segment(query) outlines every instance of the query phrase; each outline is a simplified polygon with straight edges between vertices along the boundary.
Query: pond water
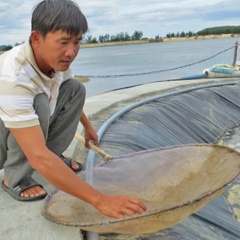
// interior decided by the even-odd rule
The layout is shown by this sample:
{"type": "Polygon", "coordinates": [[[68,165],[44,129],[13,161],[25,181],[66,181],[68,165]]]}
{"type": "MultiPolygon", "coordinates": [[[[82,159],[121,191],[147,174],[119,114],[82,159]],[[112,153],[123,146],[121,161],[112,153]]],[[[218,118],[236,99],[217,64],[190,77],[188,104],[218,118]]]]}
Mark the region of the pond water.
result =
{"type": "Polygon", "coordinates": [[[234,53],[234,45],[238,38],[225,38],[223,39],[195,40],[168,42],[141,44],[114,46],[87,48],[82,48],[72,65],[75,75],[87,77],[89,81],[84,83],[87,91],[87,97],[94,96],[110,90],[132,86],[156,81],[160,81],[168,79],[176,79],[187,76],[202,74],[203,70],[215,64],[232,64],[234,53]]]}

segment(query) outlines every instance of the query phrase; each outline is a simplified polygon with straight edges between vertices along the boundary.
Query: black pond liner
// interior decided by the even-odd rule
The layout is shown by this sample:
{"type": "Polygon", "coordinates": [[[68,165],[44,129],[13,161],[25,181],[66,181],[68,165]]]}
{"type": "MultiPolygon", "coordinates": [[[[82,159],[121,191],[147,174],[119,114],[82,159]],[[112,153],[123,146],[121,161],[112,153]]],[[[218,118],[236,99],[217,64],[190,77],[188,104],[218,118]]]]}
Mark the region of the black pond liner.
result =
{"type": "MultiPolygon", "coordinates": [[[[115,120],[104,133],[101,140],[100,147],[111,155],[116,156],[149,149],[187,144],[208,143],[217,143],[228,131],[237,127],[240,125],[240,84],[231,84],[229,85],[207,87],[177,94],[154,100],[129,111],[115,120]]],[[[155,234],[136,238],[138,239],[165,239],[197,240],[201,239],[212,240],[221,240],[225,239],[234,240],[240,239],[240,223],[236,220],[231,207],[226,200],[226,196],[222,195],[211,202],[199,211],[193,214],[178,224],[168,229],[163,230],[160,234],[155,234]]],[[[103,159],[96,155],[96,162],[103,159]]]]}

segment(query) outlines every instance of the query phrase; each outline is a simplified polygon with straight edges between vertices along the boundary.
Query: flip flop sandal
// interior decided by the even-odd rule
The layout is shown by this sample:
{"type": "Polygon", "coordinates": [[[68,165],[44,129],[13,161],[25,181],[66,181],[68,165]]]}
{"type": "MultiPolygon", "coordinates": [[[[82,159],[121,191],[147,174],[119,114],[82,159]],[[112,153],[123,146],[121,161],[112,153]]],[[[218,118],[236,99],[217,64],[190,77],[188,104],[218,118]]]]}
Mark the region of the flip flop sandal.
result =
{"type": "Polygon", "coordinates": [[[29,176],[30,177],[26,177],[20,181],[16,187],[12,188],[7,187],[2,180],[1,185],[1,186],[3,190],[10,194],[15,200],[22,201],[34,201],[42,199],[46,197],[47,193],[41,195],[30,197],[22,197],[21,194],[23,191],[31,187],[35,186],[39,186],[43,188],[40,184],[36,182],[33,178],[29,176]]]}
{"type": "Polygon", "coordinates": [[[71,158],[67,158],[62,155],[60,157],[67,166],[75,172],[78,172],[82,170],[83,168],[82,164],[76,161],[71,158]],[[72,165],[72,161],[74,161],[78,166],[78,168],[73,168],[72,165]]]}

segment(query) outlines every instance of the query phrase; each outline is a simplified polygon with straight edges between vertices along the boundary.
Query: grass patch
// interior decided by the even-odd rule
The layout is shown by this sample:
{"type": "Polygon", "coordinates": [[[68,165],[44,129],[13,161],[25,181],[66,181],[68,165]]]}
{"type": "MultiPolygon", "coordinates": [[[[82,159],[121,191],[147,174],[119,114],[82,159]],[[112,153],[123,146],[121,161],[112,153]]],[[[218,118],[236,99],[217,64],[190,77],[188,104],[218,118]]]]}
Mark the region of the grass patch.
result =
{"type": "Polygon", "coordinates": [[[81,76],[75,76],[74,78],[78,80],[83,83],[89,82],[90,80],[90,78],[89,77],[81,76]]]}

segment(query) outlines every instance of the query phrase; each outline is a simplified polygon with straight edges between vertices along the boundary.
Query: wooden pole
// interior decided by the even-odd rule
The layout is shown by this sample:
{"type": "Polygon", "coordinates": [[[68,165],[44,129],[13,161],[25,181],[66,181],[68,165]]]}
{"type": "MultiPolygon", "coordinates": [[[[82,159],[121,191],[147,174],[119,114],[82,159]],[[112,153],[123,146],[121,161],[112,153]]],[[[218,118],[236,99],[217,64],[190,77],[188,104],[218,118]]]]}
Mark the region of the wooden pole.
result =
{"type": "MultiPolygon", "coordinates": [[[[111,160],[114,158],[108,154],[98,147],[91,143],[89,143],[89,148],[94,151],[102,157],[107,161],[111,160]]],[[[77,139],[84,144],[85,144],[85,140],[84,137],[77,133],[75,135],[76,140],[77,139]]]]}
{"type": "Polygon", "coordinates": [[[237,40],[235,43],[234,56],[234,58],[232,66],[235,67],[236,65],[237,56],[238,48],[239,45],[237,40]]]}

